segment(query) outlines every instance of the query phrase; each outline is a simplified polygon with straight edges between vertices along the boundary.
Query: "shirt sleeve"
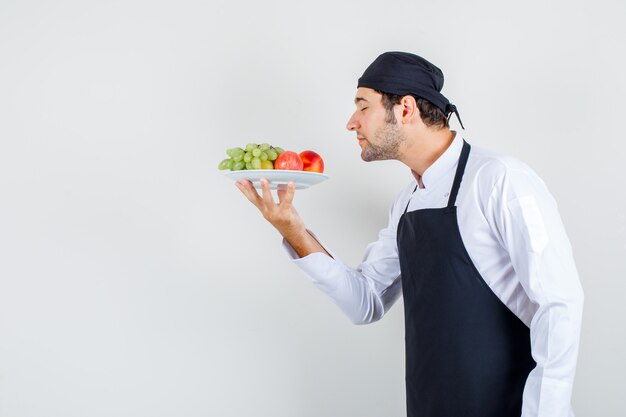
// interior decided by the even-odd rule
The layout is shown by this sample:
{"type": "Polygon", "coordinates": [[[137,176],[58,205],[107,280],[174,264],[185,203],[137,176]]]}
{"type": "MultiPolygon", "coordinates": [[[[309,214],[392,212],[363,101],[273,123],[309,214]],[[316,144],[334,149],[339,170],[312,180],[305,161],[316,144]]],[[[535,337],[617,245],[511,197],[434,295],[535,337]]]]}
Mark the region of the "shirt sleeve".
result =
{"type": "Polygon", "coordinates": [[[559,214],[556,203],[539,177],[528,169],[508,169],[493,189],[491,197],[496,228],[502,243],[510,255],[511,263],[523,289],[536,310],[530,324],[530,334],[532,355],[537,364],[528,376],[523,395],[522,417],[572,417],[570,404],[578,352],[583,304],[583,293],[574,260],[571,247],[559,214]]]}
{"type": "Polygon", "coordinates": [[[283,238],[283,248],[292,261],[305,273],[318,288],[330,297],[333,301],[349,318],[354,324],[366,324],[379,320],[399,298],[401,291],[400,268],[396,240],[396,222],[394,218],[393,205],[389,212],[389,221],[388,226],[380,231],[378,239],[367,246],[362,262],[356,268],[352,268],[344,263],[328,246],[324,244],[310,231],[311,235],[321,244],[332,257],[322,253],[312,253],[300,259],[289,243],[283,238]]]}

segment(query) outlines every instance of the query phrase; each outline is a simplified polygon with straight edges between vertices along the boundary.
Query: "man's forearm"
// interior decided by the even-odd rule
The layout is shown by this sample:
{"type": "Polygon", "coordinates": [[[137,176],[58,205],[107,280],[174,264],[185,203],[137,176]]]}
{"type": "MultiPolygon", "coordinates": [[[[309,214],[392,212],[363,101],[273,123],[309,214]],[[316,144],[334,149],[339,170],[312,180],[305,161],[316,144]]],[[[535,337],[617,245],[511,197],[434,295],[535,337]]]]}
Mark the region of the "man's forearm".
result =
{"type": "Polygon", "coordinates": [[[283,234],[283,236],[301,258],[313,253],[318,252],[323,253],[333,258],[310,233],[306,229],[300,232],[295,232],[283,234]]]}

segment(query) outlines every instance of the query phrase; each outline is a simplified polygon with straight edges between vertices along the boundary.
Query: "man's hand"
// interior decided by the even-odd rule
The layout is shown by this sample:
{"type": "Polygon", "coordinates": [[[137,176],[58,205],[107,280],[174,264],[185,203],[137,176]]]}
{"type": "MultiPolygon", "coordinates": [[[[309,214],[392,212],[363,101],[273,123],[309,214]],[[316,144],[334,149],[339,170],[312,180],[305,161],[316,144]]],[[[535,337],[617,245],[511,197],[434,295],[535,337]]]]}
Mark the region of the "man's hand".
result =
{"type": "Polygon", "coordinates": [[[269,222],[285,237],[306,233],[304,224],[292,204],[295,193],[295,186],[291,181],[288,185],[288,190],[278,190],[279,204],[276,204],[270,190],[268,181],[261,178],[262,198],[257,192],[249,180],[238,181],[235,184],[239,189],[259,210],[267,221],[269,222]]]}
{"type": "Polygon", "coordinates": [[[292,203],[295,193],[295,184],[289,181],[287,190],[277,190],[279,201],[280,203],[276,204],[269,188],[269,182],[265,179],[261,179],[262,196],[259,195],[253,185],[249,180],[245,180],[234,182],[237,187],[248,199],[252,203],[257,207],[267,221],[271,223],[279,232],[291,245],[301,258],[313,252],[321,252],[330,256],[324,249],[308,232],[303,222],[292,203]]]}

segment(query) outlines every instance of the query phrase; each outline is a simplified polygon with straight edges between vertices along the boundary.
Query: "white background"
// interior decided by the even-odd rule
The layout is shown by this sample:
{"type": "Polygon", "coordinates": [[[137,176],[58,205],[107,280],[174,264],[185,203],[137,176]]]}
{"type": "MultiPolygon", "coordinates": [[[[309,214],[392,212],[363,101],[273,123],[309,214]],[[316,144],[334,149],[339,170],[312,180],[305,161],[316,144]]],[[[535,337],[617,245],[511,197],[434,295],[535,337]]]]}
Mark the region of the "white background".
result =
{"type": "Polygon", "coordinates": [[[287,260],[275,231],[217,168],[226,148],[264,141],[296,151],[312,148],[324,156],[330,181],[296,194],[296,206],[310,228],[345,260],[356,267],[366,246],[384,225],[391,200],[411,178],[407,168],[396,162],[363,163],[354,135],[345,130],[359,75],[378,54],[389,49],[418,53],[442,68],[447,78],[443,91],[458,107],[471,143],[514,155],[536,169],[554,194],[573,245],[586,299],[583,334],[573,403],[578,417],[623,416],[625,372],[626,209],[623,141],[626,3],[620,1],[357,1],[331,2],[131,1],[0,0],[0,417],[78,416],[404,416],[404,375],[403,316],[401,302],[379,323],[356,327],[287,260]]]}

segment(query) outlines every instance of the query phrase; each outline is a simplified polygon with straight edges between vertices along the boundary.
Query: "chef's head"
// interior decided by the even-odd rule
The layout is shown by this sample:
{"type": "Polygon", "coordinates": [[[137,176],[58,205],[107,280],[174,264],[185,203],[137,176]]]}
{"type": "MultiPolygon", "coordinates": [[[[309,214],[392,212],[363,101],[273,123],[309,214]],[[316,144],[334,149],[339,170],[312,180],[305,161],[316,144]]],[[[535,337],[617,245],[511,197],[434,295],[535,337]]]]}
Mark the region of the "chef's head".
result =
{"type": "Polygon", "coordinates": [[[451,113],[456,113],[456,108],[441,92],[445,77],[440,69],[422,57],[407,52],[385,52],[377,57],[358,80],[357,88],[363,87],[373,89],[382,95],[382,103],[387,111],[388,122],[395,122],[395,116],[392,110],[394,106],[401,102],[402,97],[409,95],[415,97],[421,118],[427,126],[436,127],[449,127],[448,119],[451,113]]]}

